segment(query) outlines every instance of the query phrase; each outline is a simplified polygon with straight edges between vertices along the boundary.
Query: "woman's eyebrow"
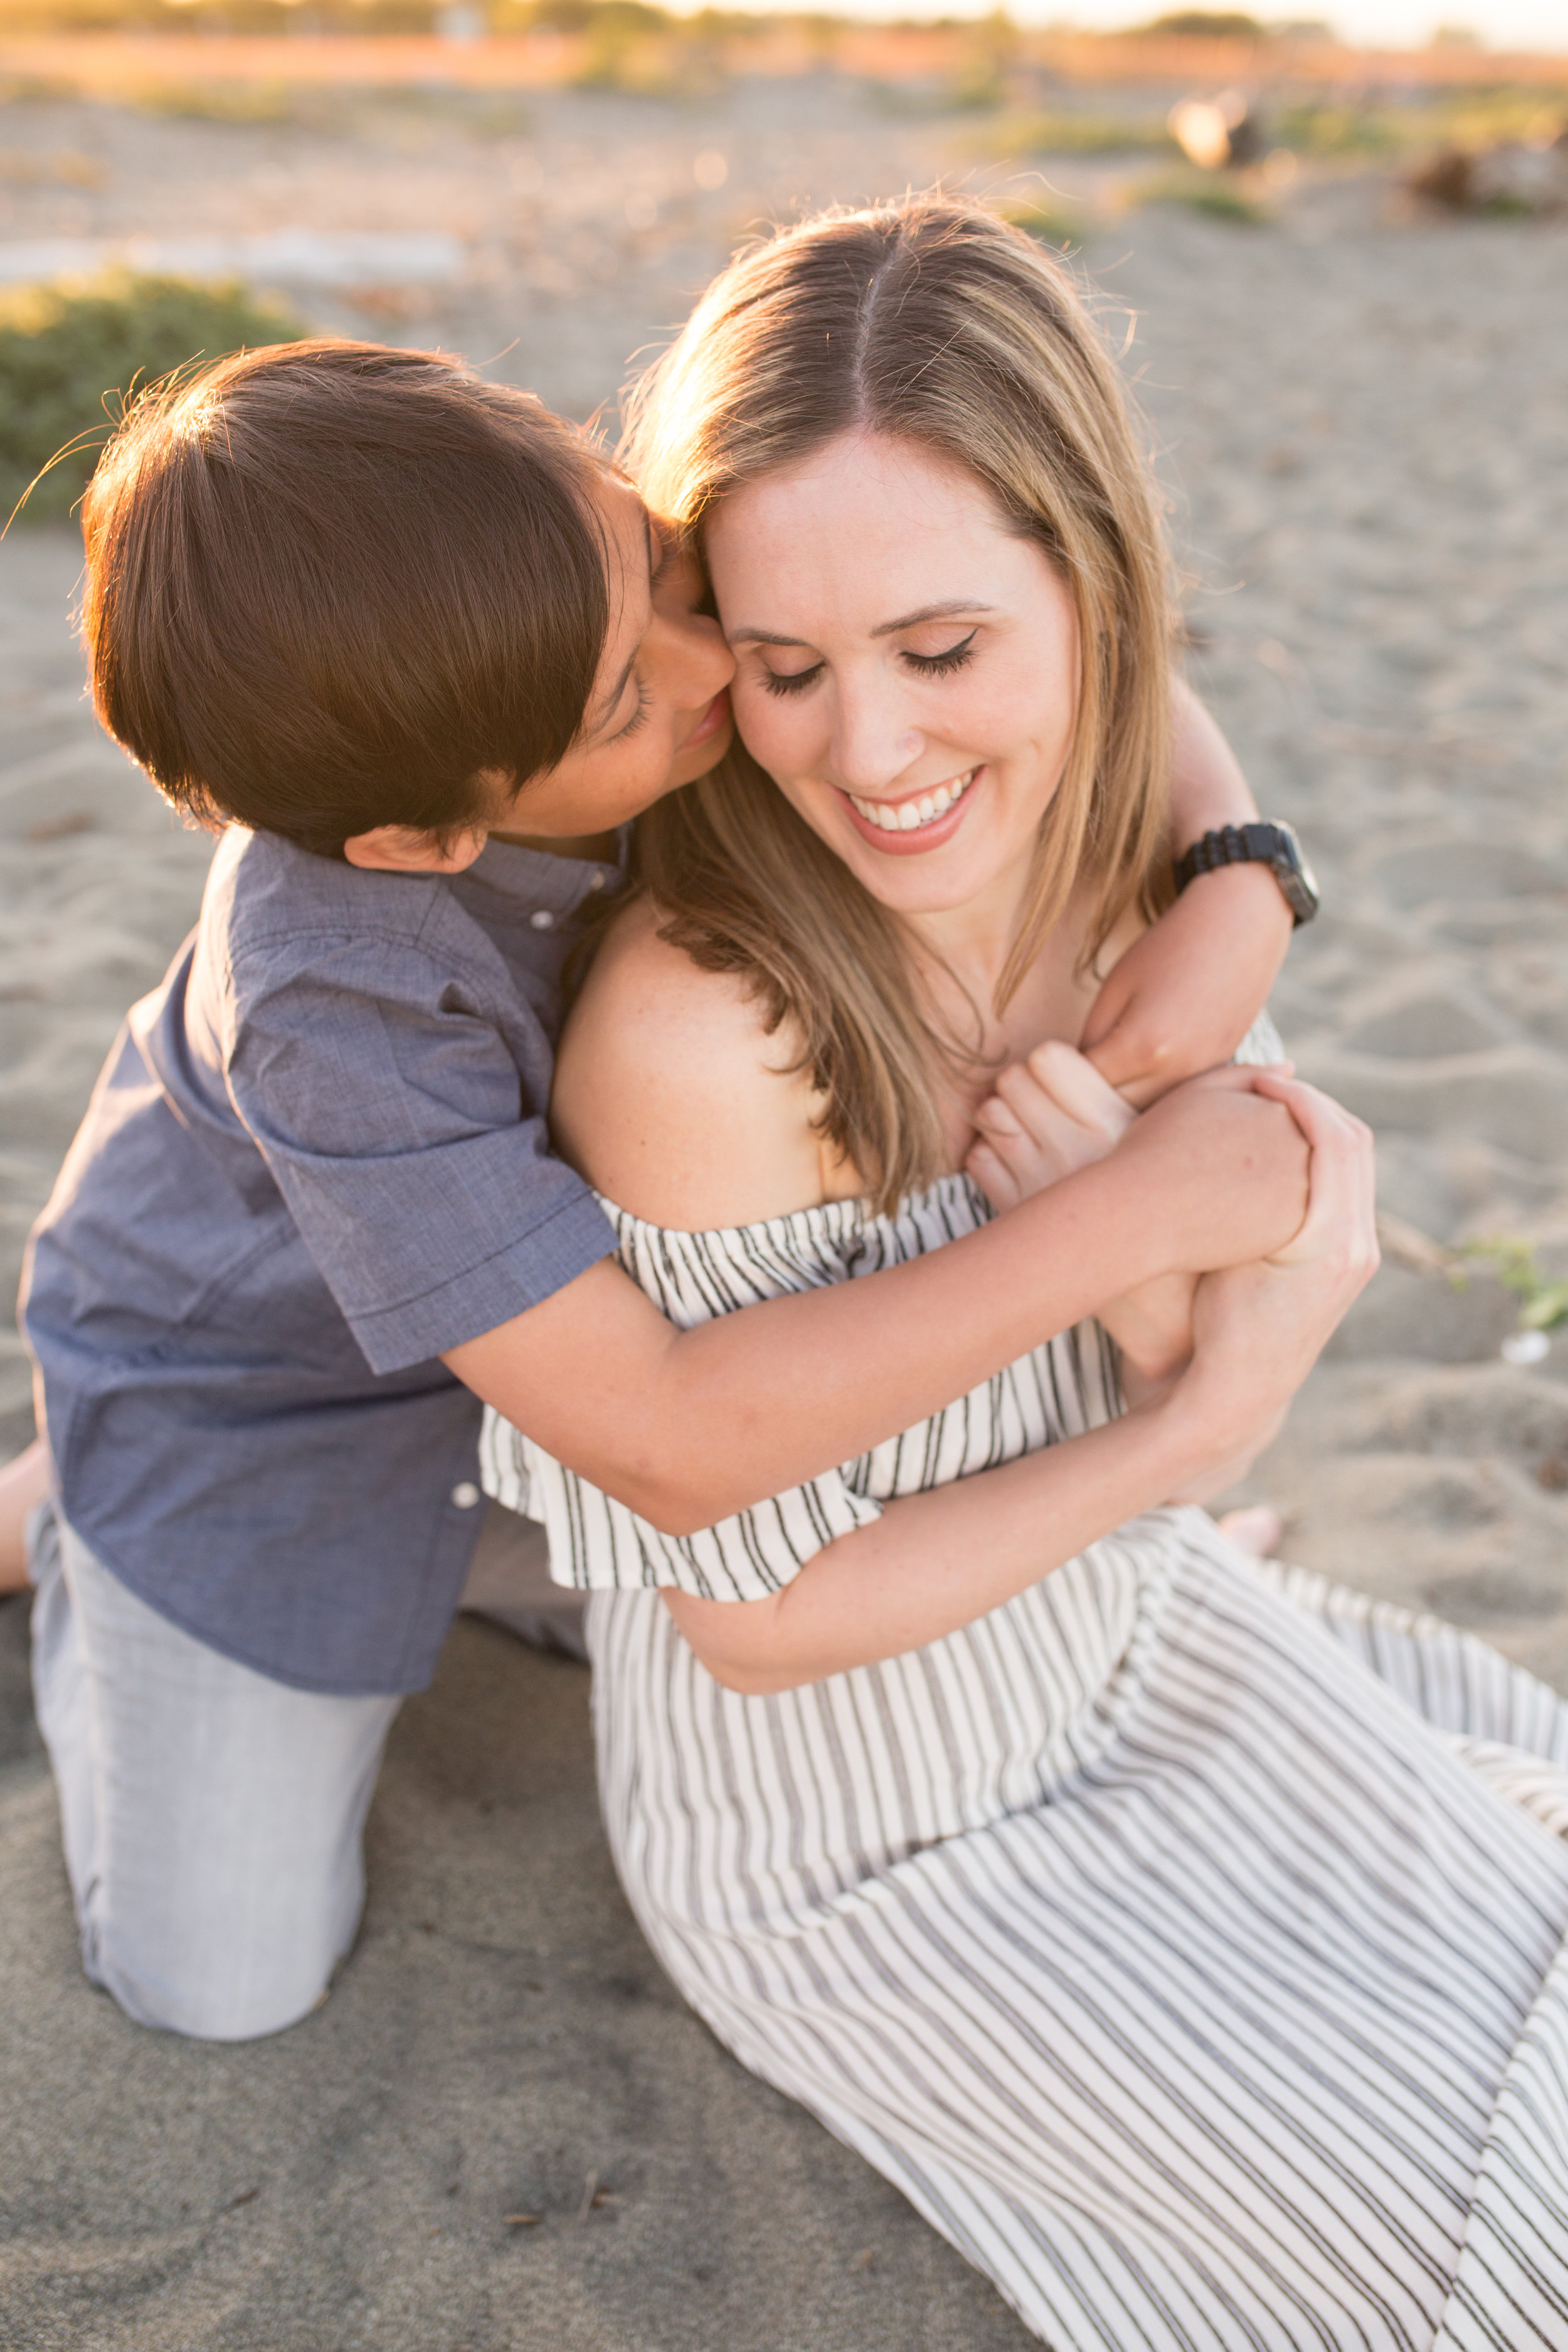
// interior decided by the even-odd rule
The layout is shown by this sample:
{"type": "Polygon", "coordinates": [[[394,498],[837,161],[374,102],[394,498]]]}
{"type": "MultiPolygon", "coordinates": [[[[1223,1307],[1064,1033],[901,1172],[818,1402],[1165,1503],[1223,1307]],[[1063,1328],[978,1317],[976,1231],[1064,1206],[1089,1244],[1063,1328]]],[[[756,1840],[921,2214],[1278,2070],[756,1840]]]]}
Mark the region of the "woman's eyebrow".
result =
{"type": "Polygon", "coordinates": [[[870,634],[876,638],[897,633],[928,621],[993,612],[994,608],[983,602],[966,599],[952,599],[930,604],[900,617],[878,625],[870,634]]]}
{"type": "MultiPolygon", "coordinates": [[[[882,637],[932,620],[986,614],[996,609],[980,600],[952,599],[931,604],[910,613],[877,625],[870,633],[873,637],[882,637]]],[[[756,626],[742,625],[726,633],[729,644],[752,643],[788,647],[803,647],[809,642],[756,626]]]]}

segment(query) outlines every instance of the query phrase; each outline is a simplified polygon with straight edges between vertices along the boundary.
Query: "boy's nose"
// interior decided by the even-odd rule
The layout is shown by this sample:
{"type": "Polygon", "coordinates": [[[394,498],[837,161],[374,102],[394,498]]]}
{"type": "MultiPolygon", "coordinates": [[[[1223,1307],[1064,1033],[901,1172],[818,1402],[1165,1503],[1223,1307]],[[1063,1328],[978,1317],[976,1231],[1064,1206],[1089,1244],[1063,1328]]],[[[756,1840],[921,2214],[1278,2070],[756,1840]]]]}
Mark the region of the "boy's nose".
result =
{"type": "Polygon", "coordinates": [[[729,685],[735,674],[737,663],[715,620],[706,615],[692,614],[685,625],[694,689],[693,700],[707,701],[729,685]]]}

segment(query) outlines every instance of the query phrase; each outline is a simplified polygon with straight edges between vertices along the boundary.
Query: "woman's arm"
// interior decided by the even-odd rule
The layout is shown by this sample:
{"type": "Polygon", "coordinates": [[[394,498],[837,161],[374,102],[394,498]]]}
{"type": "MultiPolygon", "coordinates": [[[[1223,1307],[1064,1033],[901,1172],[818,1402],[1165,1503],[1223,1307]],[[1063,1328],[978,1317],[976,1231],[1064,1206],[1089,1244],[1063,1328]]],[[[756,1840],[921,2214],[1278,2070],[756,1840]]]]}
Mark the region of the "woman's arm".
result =
{"type": "MultiPolygon", "coordinates": [[[[1198,877],[1117,961],[1089,1011],[1081,1046],[1104,1076],[1141,1107],[1181,1080],[1229,1059],[1268,998],[1292,935],[1293,919],[1269,868],[1254,864],[1228,866],[1198,877]]],[[[1205,832],[1254,820],[1258,813],[1242,772],[1219,729],[1191,690],[1179,681],[1175,690],[1171,799],[1173,845],[1176,856],[1205,832]]]]}
{"type": "MultiPolygon", "coordinates": [[[[1272,1262],[1207,1277],[1199,1285],[1194,1362],[1164,1398],[1107,1426],[985,1473],[889,1504],[878,1523],[827,1546],[778,1594],[735,1604],[665,1593],[678,1625],[709,1671],[728,1686],[750,1695],[779,1691],[926,1644],[994,1610],[1144,1508],[1200,1494],[1261,1448],[1328,1337],[1376,1266],[1372,1138],[1365,1128],[1312,1089],[1264,1072],[1258,1081],[1289,1104],[1313,1142],[1311,1210],[1299,1240],[1272,1262]]],[[[1152,1189],[1144,1207],[1157,1216],[1161,1194],[1152,1189]]]]}
{"type": "MultiPolygon", "coordinates": [[[[535,1307],[447,1354],[447,1365],[477,1393],[559,1459],[669,1534],[688,1534],[816,1475],[921,1420],[1131,1286],[1159,1273],[1238,1265],[1281,1246],[1300,1226],[1306,1203],[1306,1149],[1289,1112],[1255,1090],[1255,1074],[1237,1072],[1165,1097],[1108,1161],[1057,1184],[1005,1218],[933,1254],[871,1276],[767,1302],[682,1332],[671,1326],[619,1268],[606,1260],[535,1307]],[[1150,1215],[1153,1169],[1160,1213],[1150,1215]]],[[[700,972],[646,925],[594,970],[563,1047],[556,1090],[566,1145],[592,1182],[632,1212],[669,1226],[699,1230],[810,1204],[767,1189],[781,1123],[803,1124],[779,1045],[762,1036],[754,1011],[732,982],[700,972]]]]}

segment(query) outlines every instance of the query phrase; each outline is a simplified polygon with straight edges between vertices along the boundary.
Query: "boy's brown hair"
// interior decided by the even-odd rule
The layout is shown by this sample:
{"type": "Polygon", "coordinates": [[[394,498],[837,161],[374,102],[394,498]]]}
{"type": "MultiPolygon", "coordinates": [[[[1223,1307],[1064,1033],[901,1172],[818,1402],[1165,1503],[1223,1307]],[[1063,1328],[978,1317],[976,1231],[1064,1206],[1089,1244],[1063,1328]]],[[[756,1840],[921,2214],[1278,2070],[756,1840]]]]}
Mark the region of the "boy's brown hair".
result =
{"type": "Polygon", "coordinates": [[[608,616],[605,541],[591,495],[599,462],[583,439],[527,393],[487,382],[441,353],[326,339],[243,352],[138,400],[103,454],[82,506],[87,561],[82,621],[98,715],[175,805],[205,823],[233,819],[335,857],[347,839],[387,824],[454,833],[487,813],[479,770],[503,770],[521,782],[561,760],[579,729],[603,648],[608,616]]]}

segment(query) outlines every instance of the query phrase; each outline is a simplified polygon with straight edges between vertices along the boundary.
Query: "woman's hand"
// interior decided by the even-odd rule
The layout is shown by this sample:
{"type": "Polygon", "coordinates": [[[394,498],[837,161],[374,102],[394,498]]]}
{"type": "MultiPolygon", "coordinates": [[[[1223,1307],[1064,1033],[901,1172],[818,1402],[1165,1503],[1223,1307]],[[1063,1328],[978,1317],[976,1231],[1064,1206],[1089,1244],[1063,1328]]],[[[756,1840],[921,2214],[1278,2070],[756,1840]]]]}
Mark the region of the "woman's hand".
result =
{"type": "Polygon", "coordinates": [[[1307,1084],[1269,1069],[1253,1073],[1254,1087],[1286,1107],[1308,1140],[1311,1153],[1308,1213],[1296,1236],[1271,1257],[1203,1276],[1194,1302],[1194,1360],[1171,1393],[1166,1408],[1186,1421],[1193,1433],[1195,1479],[1172,1499],[1196,1499],[1234,1480],[1275,1434],[1290,1401],[1343,1316],[1378,1267],[1373,1142],[1365,1124],[1307,1084]]]}

